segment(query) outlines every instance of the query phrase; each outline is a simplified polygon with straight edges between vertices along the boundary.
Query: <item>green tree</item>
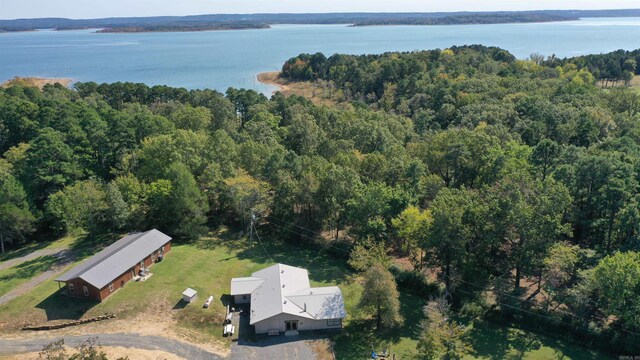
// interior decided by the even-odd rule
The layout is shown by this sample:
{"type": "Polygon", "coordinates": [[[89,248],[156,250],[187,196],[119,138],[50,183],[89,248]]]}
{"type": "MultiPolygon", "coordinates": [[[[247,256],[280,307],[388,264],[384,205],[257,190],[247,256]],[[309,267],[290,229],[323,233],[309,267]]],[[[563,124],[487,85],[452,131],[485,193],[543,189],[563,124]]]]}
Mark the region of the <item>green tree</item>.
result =
{"type": "Polygon", "coordinates": [[[588,293],[587,295],[596,299],[598,307],[603,309],[606,314],[616,316],[629,326],[635,329],[640,329],[640,304],[638,298],[640,291],[640,252],[618,252],[601,260],[595,268],[582,272],[582,279],[583,285],[582,290],[588,293]]]}
{"type": "Polygon", "coordinates": [[[466,258],[466,247],[474,236],[473,212],[477,202],[477,195],[468,190],[443,188],[432,203],[432,210],[433,222],[427,238],[427,247],[434,255],[432,262],[440,268],[447,292],[451,294],[454,284],[453,279],[456,272],[459,274],[463,271],[462,267],[466,258]]]}
{"type": "Polygon", "coordinates": [[[437,298],[428,302],[423,311],[425,318],[421,324],[421,329],[417,347],[421,359],[460,359],[472,350],[465,337],[469,330],[452,319],[449,305],[444,298],[437,298]]]}
{"type": "Polygon", "coordinates": [[[26,199],[26,194],[20,182],[2,168],[0,168],[0,248],[3,255],[5,251],[5,242],[11,242],[17,239],[22,239],[33,231],[35,219],[29,209],[26,199]]]}
{"type": "Polygon", "coordinates": [[[414,206],[409,206],[397,217],[392,219],[392,223],[398,235],[402,241],[400,247],[403,251],[409,254],[416,270],[421,270],[423,261],[423,250],[426,245],[428,235],[433,219],[430,210],[421,210],[414,206]]]}
{"type": "Polygon", "coordinates": [[[188,105],[187,106],[183,106],[172,112],[169,117],[178,129],[190,130],[195,132],[207,130],[211,127],[212,114],[206,107],[192,107],[188,105]]]}
{"type": "Polygon", "coordinates": [[[249,222],[252,212],[259,214],[266,214],[272,201],[269,184],[260,180],[253,178],[241,169],[236,176],[225,179],[226,190],[225,194],[227,202],[234,211],[237,217],[241,222],[244,228],[248,227],[249,222]]]}
{"type": "Polygon", "coordinates": [[[367,239],[355,245],[350,254],[350,257],[348,263],[351,267],[358,271],[363,272],[375,265],[378,264],[382,265],[385,269],[388,269],[392,262],[392,257],[388,254],[388,250],[384,243],[384,242],[367,239]]]}
{"type": "Polygon", "coordinates": [[[56,222],[59,230],[69,232],[78,229],[83,229],[87,231],[92,235],[105,223],[108,207],[104,185],[95,180],[78,181],[73,185],[65,188],[51,195],[48,200],[45,207],[47,212],[56,222]]]}
{"type": "Polygon", "coordinates": [[[158,180],[150,185],[148,194],[149,210],[147,216],[147,224],[180,239],[192,239],[198,237],[206,231],[206,214],[209,208],[205,197],[200,190],[192,174],[184,164],[177,162],[170,166],[165,179],[158,180]]]}
{"type": "Polygon", "coordinates": [[[113,230],[123,230],[130,221],[131,214],[129,205],[125,201],[118,187],[115,183],[111,182],[105,188],[105,198],[107,205],[107,212],[106,216],[110,227],[113,230]]]}
{"type": "Polygon", "coordinates": [[[487,193],[487,198],[490,215],[489,221],[492,226],[492,236],[494,240],[502,243],[509,248],[508,264],[515,273],[514,288],[519,291],[521,278],[525,274],[533,274],[542,275],[542,257],[535,255],[545,253],[551,244],[562,236],[568,234],[569,229],[564,220],[564,215],[570,204],[571,198],[566,188],[561,184],[550,178],[542,182],[533,181],[527,174],[513,174],[506,177],[491,187],[487,193]]]}
{"type": "Polygon", "coordinates": [[[375,317],[376,325],[376,329],[379,330],[384,327],[389,328],[401,325],[403,323],[403,319],[400,313],[400,305],[399,296],[393,276],[382,264],[374,264],[364,275],[364,279],[363,292],[358,306],[367,313],[371,314],[375,317]]]}
{"type": "Polygon", "coordinates": [[[564,295],[568,286],[570,281],[576,273],[579,257],[579,247],[570,245],[566,243],[556,243],[551,246],[547,252],[547,254],[543,261],[544,267],[545,289],[547,293],[547,309],[556,294],[564,295]]]}
{"type": "Polygon", "coordinates": [[[355,188],[353,197],[347,201],[347,210],[350,222],[353,226],[352,231],[361,239],[372,237],[378,240],[386,240],[389,234],[389,230],[391,227],[391,219],[395,217],[407,206],[408,200],[405,193],[401,190],[397,188],[393,188],[381,182],[372,182],[370,183],[361,185],[355,188]]]}
{"type": "Polygon", "coordinates": [[[24,167],[18,170],[31,196],[35,199],[37,204],[43,204],[47,197],[80,177],[81,171],[78,165],[72,149],[64,142],[64,135],[60,132],[49,128],[45,128],[40,131],[38,136],[30,142],[25,155],[24,167]]]}
{"type": "Polygon", "coordinates": [[[360,180],[357,173],[352,169],[338,165],[332,165],[322,174],[317,193],[317,201],[319,204],[320,212],[324,214],[329,223],[335,230],[335,238],[339,238],[340,231],[343,227],[346,221],[346,214],[348,200],[353,197],[355,189],[360,185],[360,180]]]}

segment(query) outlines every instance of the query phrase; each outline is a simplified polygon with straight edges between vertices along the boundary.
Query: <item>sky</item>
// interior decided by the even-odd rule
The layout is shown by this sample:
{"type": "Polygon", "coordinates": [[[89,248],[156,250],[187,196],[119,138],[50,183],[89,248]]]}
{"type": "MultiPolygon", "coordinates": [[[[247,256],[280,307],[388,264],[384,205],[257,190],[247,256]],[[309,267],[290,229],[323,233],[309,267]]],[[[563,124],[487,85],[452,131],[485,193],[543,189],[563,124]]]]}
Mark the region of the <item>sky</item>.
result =
{"type": "Polygon", "coordinates": [[[640,2],[636,0],[491,0],[487,1],[475,0],[320,0],[310,0],[0,0],[0,19],[51,17],[88,18],[172,15],[189,15],[223,13],[269,13],[286,12],[290,13],[315,12],[422,12],[467,11],[531,10],[554,9],[607,9],[640,8],[640,2]]]}

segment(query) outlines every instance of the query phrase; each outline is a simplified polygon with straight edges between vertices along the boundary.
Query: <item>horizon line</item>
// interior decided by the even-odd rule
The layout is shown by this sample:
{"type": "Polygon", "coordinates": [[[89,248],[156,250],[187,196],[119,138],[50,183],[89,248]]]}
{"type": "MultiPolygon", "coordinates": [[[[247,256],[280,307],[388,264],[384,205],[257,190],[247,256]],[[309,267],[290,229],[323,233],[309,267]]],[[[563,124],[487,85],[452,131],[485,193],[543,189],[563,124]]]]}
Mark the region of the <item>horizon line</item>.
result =
{"type": "Polygon", "coordinates": [[[586,12],[611,11],[639,11],[640,8],[614,8],[586,9],[568,8],[566,9],[538,9],[516,10],[475,11],[473,10],[447,11],[434,11],[430,12],[426,11],[342,11],[316,12],[264,12],[246,13],[240,12],[204,13],[184,15],[169,15],[119,16],[97,17],[82,18],[62,17],[38,17],[0,18],[0,21],[31,20],[48,19],[81,20],[96,20],[109,19],[132,18],[151,18],[164,17],[185,18],[183,17],[234,15],[232,16],[243,15],[329,15],[352,14],[452,14],[459,14],[463,13],[480,14],[513,13],[543,12],[560,11],[564,11],[569,12],[573,11],[586,12]]]}

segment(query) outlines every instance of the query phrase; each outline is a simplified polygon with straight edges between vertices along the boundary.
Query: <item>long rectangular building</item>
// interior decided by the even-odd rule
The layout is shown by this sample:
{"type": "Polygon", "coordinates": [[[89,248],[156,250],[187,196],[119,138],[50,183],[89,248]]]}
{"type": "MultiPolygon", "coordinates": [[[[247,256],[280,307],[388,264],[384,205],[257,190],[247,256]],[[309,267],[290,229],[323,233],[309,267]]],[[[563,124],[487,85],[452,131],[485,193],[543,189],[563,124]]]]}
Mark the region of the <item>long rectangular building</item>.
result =
{"type": "Polygon", "coordinates": [[[59,277],[55,281],[65,284],[68,296],[88,298],[101,302],[115,291],[137,276],[142,268],[148,268],[171,249],[171,238],[158,230],[154,229],[141,233],[130,234],[112,244],[59,277]]]}

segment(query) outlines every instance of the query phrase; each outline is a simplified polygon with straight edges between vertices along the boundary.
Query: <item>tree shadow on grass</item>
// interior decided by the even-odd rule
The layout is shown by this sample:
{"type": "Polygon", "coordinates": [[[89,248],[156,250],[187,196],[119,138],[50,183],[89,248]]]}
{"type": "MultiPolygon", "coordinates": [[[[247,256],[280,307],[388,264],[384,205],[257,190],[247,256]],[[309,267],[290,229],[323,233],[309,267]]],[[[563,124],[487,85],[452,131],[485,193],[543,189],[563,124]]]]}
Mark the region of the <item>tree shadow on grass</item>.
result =
{"type": "Polygon", "coordinates": [[[522,359],[527,357],[531,352],[539,349],[544,346],[554,349],[554,358],[559,359],[567,358],[592,360],[605,358],[605,355],[570,343],[545,336],[484,321],[476,321],[468,335],[470,341],[473,349],[472,355],[479,358],[500,359],[509,358],[522,359]]]}
{"type": "Polygon", "coordinates": [[[253,248],[246,248],[237,254],[238,259],[248,259],[255,263],[264,264],[265,267],[274,263],[280,263],[292,266],[304,268],[308,270],[310,280],[323,283],[338,285],[346,281],[353,275],[353,271],[346,266],[344,259],[331,257],[331,254],[325,253],[316,249],[300,246],[295,244],[285,243],[277,241],[270,237],[263,236],[260,243],[254,244],[253,248]]]}
{"type": "Polygon", "coordinates": [[[509,342],[509,328],[496,326],[485,322],[476,322],[467,335],[473,349],[473,355],[480,358],[501,359],[505,359],[510,349],[509,342]]]}
{"type": "Polygon", "coordinates": [[[91,236],[87,235],[78,237],[70,246],[69,248],[78,260],[86,258],[93,255],[101,250],[107,246],[118,240],[120,236],[116,234],[99,234],[91,236]]]}
{"type": "Polygon", "coordinates": [[[21,257],[25,256],[34,251],[39,250],[47,246],[49,244],[46,242],[41,242],[39,243],[35,243],[27,245],[23,248],[12,251],[8,251],[3,254],[0,254],[0,262],[2,262],[21,257]]]}
{"type": "Polygon", "coordinates": [[[35,306],[37,308],[45,311],[48,321],[64,319],[75,320],[79,319],[93,307],[99,304],[99,302],[92,300],[72,297],[63,295],[64,289],[63,287],[45,299],[35,306]]]}
{"type": "Polygon", "coordinates": [[[47,270],[57,262],[58,258],[54,256],[50,255],[46,255],[22,263],[9,269],[11,269],[10,273],[0,276],[0,282],[18,278],[19,279],[28,279],[33,277],[47,270]]]}
{"type": "Polygon", "coordinates": [[[394,345],[399,343],[404,338],[417,339],[419,335],[420,324],[424,316],[423,309],[425,301],[417,296],[405,293],[400,293],[400,312],[404,319],[404,323],[400,326],[387,329],[375,330],[375,321],[371,319],[358,319],[350,321],[341,334],[334,336],[334,340],[335,344],[334,349],[338,358],[357,359],[362,359],[369,358],[372,349],[379,353],[385,349],[388,349],[393,352],[394,345]]]}

